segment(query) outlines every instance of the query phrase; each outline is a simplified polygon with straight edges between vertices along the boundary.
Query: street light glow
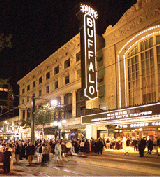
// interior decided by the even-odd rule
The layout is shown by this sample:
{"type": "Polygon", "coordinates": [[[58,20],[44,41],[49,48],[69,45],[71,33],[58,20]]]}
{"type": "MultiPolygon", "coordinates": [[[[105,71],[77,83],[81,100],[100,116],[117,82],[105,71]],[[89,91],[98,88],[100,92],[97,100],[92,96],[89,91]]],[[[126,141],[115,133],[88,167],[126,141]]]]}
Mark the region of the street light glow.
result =
{"type": "Polygon", "coordinates": [[[51,105],[56,106],[58,104],[57,100],[51,100],[51,105]]]}

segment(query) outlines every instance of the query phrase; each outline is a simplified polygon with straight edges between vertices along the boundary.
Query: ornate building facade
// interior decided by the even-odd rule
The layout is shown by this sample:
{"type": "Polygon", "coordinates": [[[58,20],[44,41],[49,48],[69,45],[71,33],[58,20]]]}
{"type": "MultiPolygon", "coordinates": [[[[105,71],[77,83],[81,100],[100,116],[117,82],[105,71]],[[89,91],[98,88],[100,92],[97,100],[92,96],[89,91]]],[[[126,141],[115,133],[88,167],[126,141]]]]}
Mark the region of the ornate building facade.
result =
{"type": "MultiPolygon", "coordinates": [[[[145,136],[150,136],[154,139],[160,136],[160,79],[160,4],[159,0],[137,0],[137,3],[127,10],[115,26],[108,26],[103,36],[106,45],[103,48],[103,42],[99,43],[97,52],[98,80],[98,98],[94,100],[86,100],[82,99],[81,80],[81,74],[80,48],[80,38],[78,34],[18,82],[20,90],[20,118],[27,118],[27,111],[31,106],[30,98],[34,93],[35,97],[49,99],[58,99],[60,103],[68,106],[66,113],[67,123],[63,126],[64,130],[81,129],[85,132],[87,138],[93,138],[109,136],[122,137],[124,136],[129,137],[136,136],[140,137],[145,136]]],[[[35,104],[39,104],[43,100],[37,99],[35,104]]]]}

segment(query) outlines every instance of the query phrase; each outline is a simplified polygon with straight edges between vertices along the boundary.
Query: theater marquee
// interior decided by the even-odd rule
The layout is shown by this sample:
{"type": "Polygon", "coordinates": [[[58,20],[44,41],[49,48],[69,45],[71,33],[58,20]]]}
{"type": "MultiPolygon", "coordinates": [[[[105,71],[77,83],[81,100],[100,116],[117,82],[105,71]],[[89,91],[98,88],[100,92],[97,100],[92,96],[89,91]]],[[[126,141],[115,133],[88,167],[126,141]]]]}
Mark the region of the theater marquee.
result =
{"type": "Polygon", "coordinates": [[[97,12],[87,5],[84,5],[80,4],[80,18],[79,18],[81,22],[80,28],[81,44],[81,61],[82,81],[82,87],[84,90],[84,96],[90,99],[94,99],[97,98],[98,94],[97,85],[97,81],[96,62],[96,20],[98,17],[98,16],[97,12]]]}

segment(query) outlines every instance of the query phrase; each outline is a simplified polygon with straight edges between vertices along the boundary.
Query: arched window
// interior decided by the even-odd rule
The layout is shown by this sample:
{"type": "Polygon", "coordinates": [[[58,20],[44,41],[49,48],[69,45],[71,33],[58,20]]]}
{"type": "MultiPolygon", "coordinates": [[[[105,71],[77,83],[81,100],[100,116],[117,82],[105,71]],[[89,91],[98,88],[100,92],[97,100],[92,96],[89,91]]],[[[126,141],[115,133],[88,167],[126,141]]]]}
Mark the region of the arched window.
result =
{"type": "Polygon", "coordinates": [[[153,35],[140,41],[129,50],[128,51],[125,56],[126,62],[126,85],[127,89],[128,105],[131,106],[138,104],[144,104],[158,101],[156,98],[156,92],[158,92],[157,94],[159,97],[160,89],[160,35],[153,35]]]}

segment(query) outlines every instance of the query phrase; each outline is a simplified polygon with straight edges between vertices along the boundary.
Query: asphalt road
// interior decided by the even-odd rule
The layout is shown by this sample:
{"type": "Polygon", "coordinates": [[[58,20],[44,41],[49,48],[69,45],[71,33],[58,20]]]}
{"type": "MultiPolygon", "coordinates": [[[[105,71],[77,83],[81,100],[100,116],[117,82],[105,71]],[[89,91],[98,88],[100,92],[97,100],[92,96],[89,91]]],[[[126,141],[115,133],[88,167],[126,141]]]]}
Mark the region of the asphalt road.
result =
{"type": "Polygon", "coordinates": [[[141,158],[136,155],[132,156],[133,155],[126,156],[123,154],[105,153],[107,154],[99,155],[90,155],[86,157],[81,157],[73,156],[65,158],[61,163],[57,163],[55,159],[55,157],[51,156],[49,164],[41,165],[36,164],[36,159],[34,159],[33,163],[35,163],[31,166],[28,166],[28,164],[26,160],[22,160],[19,165],[14,165],[14,172],[15,172],[20,176],[160,176],[160,158],[157,157],[157,158],[149,156],[142,158],[141,158]]]}

